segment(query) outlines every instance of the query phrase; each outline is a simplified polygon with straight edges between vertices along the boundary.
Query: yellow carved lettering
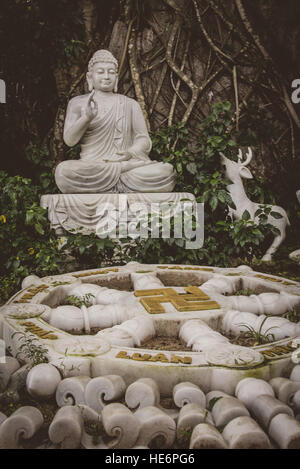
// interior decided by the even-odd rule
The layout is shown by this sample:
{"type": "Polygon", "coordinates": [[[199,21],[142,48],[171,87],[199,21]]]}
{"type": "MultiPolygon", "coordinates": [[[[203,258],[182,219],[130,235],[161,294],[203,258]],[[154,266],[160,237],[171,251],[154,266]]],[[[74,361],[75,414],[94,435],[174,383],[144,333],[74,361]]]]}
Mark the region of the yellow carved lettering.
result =
{"type": "Polygon", "coordinates": [[[176,363],[191,364],[192,362],[192,358],[190,357],[183,357],[175,355],[172,355],[171,358],[171,363],[176,363]]]}
{"type": "Polygon", "coordinates": [[[145,354],[141,355],[140,353],[134,353],[131,358],[134,360],[141,361],[148,361],[151,357],[151,355],[149,354],[145,354]]]}
{"type": "Polygon", "coordinates": [[[149,361],[158,362],[156,361],[165,362],[169,362],[169,361],[165,354],[160,353],[156,355],[151,357],[149,361]]]}
{"type": "Polygon", "coordinates": [[[127,355],[127,352],[125,351],[120,351],[116,356],[116,358],[125,358],[130,359],[131,357],[127,355]]]}

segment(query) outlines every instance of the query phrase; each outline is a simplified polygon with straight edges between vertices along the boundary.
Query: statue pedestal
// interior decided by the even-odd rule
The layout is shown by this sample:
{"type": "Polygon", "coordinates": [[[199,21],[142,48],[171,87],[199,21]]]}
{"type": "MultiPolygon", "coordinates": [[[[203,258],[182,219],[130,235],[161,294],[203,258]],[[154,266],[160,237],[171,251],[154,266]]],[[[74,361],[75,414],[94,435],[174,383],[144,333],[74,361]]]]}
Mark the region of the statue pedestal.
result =
{"type": "Polygon", "coordinates": [[[54,229],[58,235],[62,235],[66,232],[87,234],[96,233],[100,237],[121,237],[116,234],[125,231],[126,238],[126,229],[129,234],[131,229],[133,233],[141,219],[147,220],[150,227],[151,223],[150,220],[161,219],[169,220],[177,215],[181,212],[185,213],[187,206],[194,209],[196,204],[194,195],[189,193],[103,193],[101,194],[61,194],[45,195],[41,197],[41,206],[48,210],[48,216],[52,229],[54,229]]]}

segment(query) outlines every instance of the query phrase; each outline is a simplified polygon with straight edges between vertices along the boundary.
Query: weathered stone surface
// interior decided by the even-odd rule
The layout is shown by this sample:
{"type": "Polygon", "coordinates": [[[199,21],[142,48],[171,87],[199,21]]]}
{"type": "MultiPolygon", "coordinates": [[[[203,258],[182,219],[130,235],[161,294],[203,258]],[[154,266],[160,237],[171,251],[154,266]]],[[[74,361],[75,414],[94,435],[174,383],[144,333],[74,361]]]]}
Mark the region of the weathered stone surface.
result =
{"type": "Polygon", "coordinates": [[[227,443],[230,449],[270,449],[270,442],[268,437],[255,421],[251,418],[247,416],[241,416],[243,417],[238,417],[227,424],[223,431],[222,435],[227,443]]]}
{"type": "Polygon", "coordinates": [[[84,429],[83,420],[81,413],[80,408],[73,406],[64,406],[59,409],[56,414],[49,428],[49,437],[52,443],[58,447],[62,449],[74,449],[79,448],[84,429]]]}
{"type": "Polygon", "coordinates": [[[31,368],[29,364],[24,365],[15,371],[11,376],[9,384],[9,389],[14,390],[18,390],[22,388],[26,383],[27,376],[31,368]]]}
{"type": "Polygon", "coordinates": [[[274,397],[274,392],[271,385],[265,381],[255,378],[245,378],[238,383],[236,387],[236,397],[244,403],[248,409],[251,408],[252,403],[258,396],[263,394],[267,394],[274,397]]]}
{"type": "Polygon", "coordinates": [[[159,389],[157,383],[153,379],[149,378],[140,378],[129,386],[126,391],[125,398],[126,405],[130,408],[133,409],[141,408],[151,406],[159,406],[160,400],[160,394],[159,389]]]}
{"type": "Polygon", "coordinates": [[[135,416],[138,420],[140,424],[140,430],[138,439],[135,445],[149,446],[151,442],[154,438],[160,438],[160,448],[170,448],[175,441],[176,433],[176,425],[173,419],[160,409],[156,407],[150,406],[139,409],[136,411],[135,416]]]}
{"type": "Polygon", "coordinates": [[[108,443],[108,448],[121,449],[126,449],[130,448],[136,444],[140,444],[137,441],[141,428],[141,424],[136,414],[133,414],[125,405],[118,403],[113,403],[105,406],[102,412],[102,418],[104,429],[109,436],[114,437],[114,439],[108,443]]]}
{"type": "Polygon", "coordinates": [[[226,393],[222,391],[216,390],[215,390],[208,392],[206,395],[206,407],[209,408],[210,408],[213,403],[217,401],[217,399],[218,399],[222,397],[230,397],[230,394],[226,393]]]}
{"type": "Polygon", "coordinates": [[[6,356],[5,359],[5,363],[0,363],[0,373],[1,377],[0,384],[0,390],[4,390],[7,386],[13,373],[20,368],[20,364],[16,358],[8,356],[6,356]]]}
{"type": "Polygon", "coordinates": [[[191,403],[195,403],[200,405],[201,407],[205,408],[206,402],[206,398],[204,393],[199,387],[192,383],[187,382],[183,382],[176,385],[173,390],[173,399],[177,407],[182,407],[187,404],[191,403]]]}
{"type": "Polygon", "coordinates": [[[119,400],[125,394],[126,386],[123,378],[117,375],[108,375],[91,379],[87,384],[85,388],[85,401],[87,405],[99,413],[110,401],[119,400]]]}
{"type": "Polygon", "coordinates": [[[22,449],[20,438],[29,439],[33,437],[35,433],[39,430],[43,423],[43,417],[40,411],[34,407],[28,406],[24,406],[15,411],[10,417],[3,421],[0,427],[0,448],[5,449],[22,449]]]}
{"type": "Polygon", "coordinates": [[[58,385],[56,391],[56,401],[59,407],[70,405],[74,405],[85,404],[85,390],[88,383],[90,382],[91,378],[87,376],[77,376],[63,379],[58,385]]]}
{"type": "Polygon", "coordinates": [[[269,383],[272,387],[274,390],[276,397],[281,401],[288,404],[292,403],[292,400],[295,393],[299,390],[300,390],[300,381],[293,381],[289,379],[281,377],[277,377],[270,380],[269,383]]]}
{"type": "Polygon", "coordinates": [[[190,442],[189,449],[227,449],[227,445],[222,435],[213,425],[205,423],[201,423],[196,426],[193,430],[190,442]]]}
{"type": "Polygon", "coordinates": [[[300,364],[294,366],[292,371],[290,375],[290,380],[295,381],[300,381],[300,364]]]}
{"type": "Polygon", "coordinates": [[[185,442],[189,440],[194,428],[199,424],[206,423],[214,426],[214,422],[211,413],[196,403],[190,403],[183,406],[180,411],[178,416],[177,423],[177,428],[176,432],[177,436],[177,440],[180,442],[185,442]]]}
{"type": "Polygon", "coordinates": [[[285,413],[276,415],[271,421],[269,427],[269,435],[278,445],[282,449],[300,449],[300,422],[296,420],[290,416],[285,413]]]}
{"type": "Polygon", "coordinates": [[[43,400],[47,400],[55,394],[57,387],[61,381],[61,376],[58,370],[53,365],[45,363],[34,366],[29,372],[26,379],[26,384],[27,390],[32,397],[43,400]]]}
{"type": "Polygon", "coordinates": [[[7,418],[7,417],[4,413],[0,412],[0,426],[7,418]]]}
{"type": "Polygon", "coordinates": [[[282,402],[275,398],[270,395],[260,395],[253,401],[251,407],[251,411],[253,415],[260,425],[267,431],[271,421],[276,415],[281,414],[286,414],[292,417],[294,416],[292,409],[288,406],[282,402]]]}
{"type": "Polygon", "coordinates": [[[241,416],[250,416],[249,412],[243,403],[237,399],[233,397],[223,397],[217,401],[214,405],[212,409],[212,414],[216,427],[223,427],[228,424],[232,420],[241,416]]]}

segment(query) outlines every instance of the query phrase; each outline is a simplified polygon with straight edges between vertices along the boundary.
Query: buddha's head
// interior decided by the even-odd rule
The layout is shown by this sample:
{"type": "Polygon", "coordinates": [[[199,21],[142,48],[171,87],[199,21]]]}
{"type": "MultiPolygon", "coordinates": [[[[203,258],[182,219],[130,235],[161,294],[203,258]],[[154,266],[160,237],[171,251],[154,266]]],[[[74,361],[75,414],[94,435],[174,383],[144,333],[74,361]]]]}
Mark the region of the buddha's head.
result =
{"type": "Polygon", "coordinates": [[[96,90],[102,91],[106,92],[117,91],[118,69],[118,63],[114,56],[107,50],[99,50],[94,53],[91,59],[88,66],[88,71],[86,76],[88,84],[89,91],[96,90]]]}

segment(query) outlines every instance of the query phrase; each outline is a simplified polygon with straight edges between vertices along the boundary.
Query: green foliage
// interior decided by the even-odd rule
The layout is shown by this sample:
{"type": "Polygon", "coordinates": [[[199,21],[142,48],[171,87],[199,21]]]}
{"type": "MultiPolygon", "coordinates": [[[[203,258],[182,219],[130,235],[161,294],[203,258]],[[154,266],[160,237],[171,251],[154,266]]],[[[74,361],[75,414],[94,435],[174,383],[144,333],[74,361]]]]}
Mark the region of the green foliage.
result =
{"type": "Polygon", "coordinates": [[[246,296],[250,296],[254,294],[254,291],[252,289],[248,288],[246,289],[239,290],[234,293],[235,296],[239,296],[241,295],[246,296]]]}
{"type": "Polygon", "coordinates": [[[70,63],[75,62],[79,57],[85,50],[85,44],[83,41],[72,39],[68,40],[70,41],[63,40],[64,51],[64,55],[67,60],[67,63],[62,64],[64,68],[68,67],[70,63]]]}
{"type": "Polygon", "coordinates": [[[39,188],[33,185],[31,180],[20,176],[8,177],[5,173],[1,172],[0,179],[2,190],[0,198],[0,240],[2,248],[1,253],[1,264],[0,271],[1,275],[13,275],[20,280],[35,270],[38,276],[46,271],[49,272],[63,262],[59,258],[57,241],[50,233],[47,211],[40,207],[39,202],[39,188]]]}
{"type": "Polygon", "coordinates": [[[217,401],[219,401],[224,396],[217,396],[213,398],[209,401],[209,403],[207,409],[207,410],[211,412],[213,408],[217,401]]]}
{"type": "Polygon", "coordinates": [[[20,279],[18,275],[12,272],[7,275],[4,275],[0,277],[0,305],[6,303],[15,292],[17,288],[18,288],[20,283],[20,279]]]}
{"type": "Polygon", "coordinates": [[[290,311],[287,311],[284,315],[283,313],[283,317],[287,319],[292,322],[296,323],[300,322],[300,312],[294,309],[290,311]]]}
{"type": "Polygon", "coordinates": [[[93,294],[89,293],[80,297],[73,295],[67,296],[65,299],[65,304],[69,304],[76,307],[81,308],[81,306],[85,306],[87,307],[92,306],[93,302],[92,303],[92,298],[96,298],[95,297],[93,294]]]}
{"type": "Polygon", "coordinates": [[[28,161],[32,164],[33,168],[33,173],[32,178],[35,183],[39,185],[44,194],[51,193],[58,193],[58,189],[55,182],[53,171],[53,160],[50,155],[49,147],[44,143],[37,142],[35,143],[31,143],[26,147],[25,152],[26,157],[28,161]]]}
{"type": "Polygon", "coordinates": [[[275,341],[275,334],[268,332],[274,328],[278,328],[278,326],[274,326],[269,328],[264,332],[266,333],[262,333],[262,330],[263,326],[269,317],[270,316],[266,316],[263,321],[262,321],[258,330],[257,332],[253,327],[246,324],[238,324],[241,326],[247,329],[247,332],[240,331],[243,333],[243,334],[254,339],[255,341],[254,345],[259,345],[274,341],[275,341]]]}
{"type": "Polygon", "coordinates": [[[114,249],[114,242],[109,239],[100,239],[95,235],[86,236],[80,233],[68,237],[66,244],[62,247],[55,233],[51,231],[47,213],[39,204],[42,188],[32,184],[32,180],[18,176],[10,177],[5,172],[0,172],[0,181],[2,189],[0,197],[0,237],[1,249],[0,284],[0,299],[3,304],[20,286],[21,280],[28,275],[34,273],[39,276],[54,275],[62,272],[97,267],[102,263],[110,264],[114,249]]]}
{"type": "Polygon", "coordinates": [[[39,342],[37,338],[31,334],[20,332],[15,332],[12,336],[17,335],[19,341],[23,341],[19,348],[16,358],[18,358],[21,354],[24,358],[25,362],[29,361],[31,368],[35,366],[42,363],[47,363],[49,362],[47,354],[48,352],[47,348],[43,347],[39,342]]]}
{"type": "MultiPolygon", "coordinates": [[[[243,145],[253,144],[255,135],[248,132],[237,135],[231,129],[233,115],[230,102],[213,104],[211,114],[202,122],[202,131],[198,139],[196,151],[189,146],[189,131],[182,123],[162,130],[153,136],[153,158],[171,163],[176,169],[178,175],[175,191],[182,192],[192,192],[196,197],[197,201],[205,203],[205,237],[204,246],[195,252],[191,250],[185,250],[184,255],[177,249],[177,254],[170,256],[175,262],[179,262],[180,258],[185,257],[186,263],[200,262],[204,264],[230,266],[236,257],[250,262],[254,257],[261,257],[267,244],[278,230],[266,222],[271,209],[261,206],[257,214],[258,222],[251,221],[249,213],[245,212],[241,220],[231,220],[228,215],[228,207],[236,208],[226,187],[231,182],[226,179],[219,152],[233,160],[237,160],[238,149],[241,141],[243,145]]],[[[261,185],[251,180],[251,197],[259,202],[264,202],[264,193],[261,185]]],[[[155,246],[155,251],[159,253],[163,252],[158,240],[151,240],[144,245],[148,257],[152,242],[155,246]]],[[[166,244],[177,246],[177,241],[170,240],[166,244]]]]}

